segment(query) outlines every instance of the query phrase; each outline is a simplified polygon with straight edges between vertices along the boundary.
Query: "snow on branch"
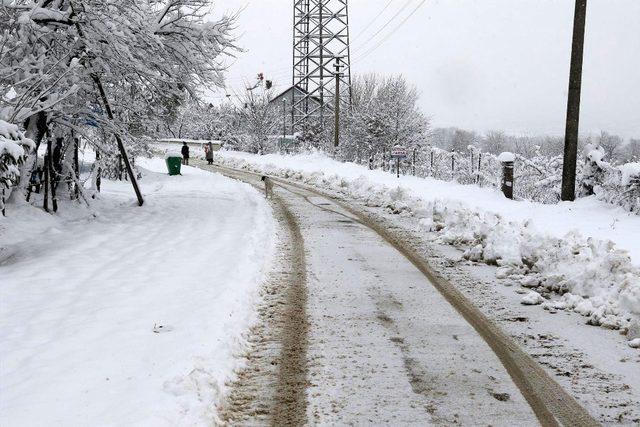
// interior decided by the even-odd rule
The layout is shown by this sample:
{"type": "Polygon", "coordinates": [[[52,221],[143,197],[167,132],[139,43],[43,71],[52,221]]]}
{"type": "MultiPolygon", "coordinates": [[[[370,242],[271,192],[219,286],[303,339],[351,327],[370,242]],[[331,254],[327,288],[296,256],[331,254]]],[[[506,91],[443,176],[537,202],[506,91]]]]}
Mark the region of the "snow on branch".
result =
{"type": "Polygon", "coordinates": [[[19,166],[24,162],[28,153],[35,149],[35,143],[31,140],[25,137],[16,125],[0,120],[0,187],[3,196],[0,200],[0,209],[4,210],[4,204],[7,197],[7,190],[11,190],[20,176],[20,170],[19,166]]]}

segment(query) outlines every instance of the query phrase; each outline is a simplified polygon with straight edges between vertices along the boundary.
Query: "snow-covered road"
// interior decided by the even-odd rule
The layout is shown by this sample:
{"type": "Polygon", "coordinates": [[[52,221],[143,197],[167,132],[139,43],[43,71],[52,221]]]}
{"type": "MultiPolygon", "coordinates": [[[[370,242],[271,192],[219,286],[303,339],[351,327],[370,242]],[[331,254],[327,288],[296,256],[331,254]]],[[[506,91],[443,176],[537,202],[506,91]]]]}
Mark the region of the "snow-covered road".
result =
{"type": "Polygon", "coordinates": [[[5,426],[138,425],[208,425],[215,416],[215,405],[238,362],[233,356],[244,347],[242,336],[255,319],[254,306],[264,273],[270,264],[274,245],[274,225],[268,204],[250,186],[192,168],[183,169],[183,176],[167,177],[163,159],[150,159],[139,164],[148,170],[140,183],[146,198],[144,207],[136,207],[129,182],[105,182],[100,200],[92,201],[100,213],[97,218],[85,209],[64,204],[56,217],[28,206],[10,212],[9,217],[0,221],[0,342],[0,424],[5,426]]]}
{"type": "Polygon", "coordinates": [[[536,425],[535,416],[491,349],[412,264],[371,230],[326,198],[292,194],[286,198],[299,218],[308,253],[308,312],[310,324],[308,358],[310,379],[308,417],[313,424],[385,424],[389,425],[475,423],[507,425],[518,419],[521,425],[536,425]]]}
{"type": "MultiPolygon", "coordinates": [[[[358,216],[335,201],[310,190],[278,182],[276,204],[282,204],[295,215],[306,252],[306,281],[289,285],[306,287],[306,311],[308,326],[305,342],[307,386],[305,402],[307,422],[314,425],[361,424],[404,425],[408,424],[523,425],[554,424],[554,416],[564,420],[579,419],[587,425],[592,422],[583,410],[548,377],[525,384],[525,389],[543,385],[525,398],[520,390],[524,377],[538,377],[542,371],[529,368],[524,364],[508,372],[496,353],[437,289],[419,268],[358,216]],[[547,402],[540,404],[540,395],[545,393],[547,402]]],[[[248,376],[253,388],[270,383],[256,378],[255,372],[269,372],[269,366],[284,361],[273,358],[274,346],[270,346],[261,354],[248,355],[254,363],[248,376]]],[[[245,414],[231,414],[230,419],[256,423],[255,411],[247,413],[247,407],[237,406],[237,410],[245,414]]],[[[243,172],[225,170],[229,175],[258,184],[257,177],[243,172]]],[[[513,347],[500,353],[500,357],[508,359],[519,353],[513,347]]],[[[261,416],[277,409],[262,407],[261,416]]],[[[258,342],[274,339],[257,337],[258,342]]]]}

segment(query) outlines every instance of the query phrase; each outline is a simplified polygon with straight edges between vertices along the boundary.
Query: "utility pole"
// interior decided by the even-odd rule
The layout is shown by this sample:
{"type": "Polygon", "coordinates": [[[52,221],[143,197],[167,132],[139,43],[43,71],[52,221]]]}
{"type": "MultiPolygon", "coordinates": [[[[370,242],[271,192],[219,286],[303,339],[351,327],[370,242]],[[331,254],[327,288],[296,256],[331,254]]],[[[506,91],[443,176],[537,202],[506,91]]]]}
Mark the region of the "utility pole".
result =
{"type": "Polygon", "coordinates": [[[574,18],[573,36],[568,97],[566,124],[563,169],[561,199],[564,201],[571,201],[575,200],[576,169],[579,129],[580,107],[582,75],[586,14],[587,0],[576,0],[574,18]]]}
{"type": "Polygon", "coordinates": [[[281,144],[281,151],[282,149],[282,144],[283,146],[286,142],[286,115],[287,117],[286,110],[286,105],[287,101],[286,98],[283,98],[283,136],[281,144]]]}
{"type": "Polygon", "coordinates": [[[334,144],[334,151],[339,146],[340,128],[340,80],[342,76],[340,70],[342,66],[340,62],[341,58],[336,56],[335,73],[335,102],[334,111],[335,121],[334,144]]]}
{"type": "Polygon", "coordinates": [[[286,137],[286,106],[287,100],[285,99],[283,99],[283,141],[286,137]]]}

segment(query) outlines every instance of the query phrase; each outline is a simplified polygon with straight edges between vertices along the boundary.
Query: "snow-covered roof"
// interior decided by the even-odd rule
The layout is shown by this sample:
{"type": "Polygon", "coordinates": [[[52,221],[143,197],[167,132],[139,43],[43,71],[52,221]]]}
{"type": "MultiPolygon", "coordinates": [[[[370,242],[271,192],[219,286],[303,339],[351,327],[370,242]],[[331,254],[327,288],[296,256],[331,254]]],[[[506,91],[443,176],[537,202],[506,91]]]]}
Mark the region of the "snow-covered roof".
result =
{"type": "MultiPolygon", "coordinates": [[[[302,88],[301,89],[298,85],[294,85],[289,87],[285,90],[270,100],[269,102],[272,103],[280,102],[283,98],[287,98],[289,93],[295,90],[304,96],[308,93],[302,88]]],[[[309,97],[319,105],[323,102],[316,96],[309,97]]],[[[325,107],[331,108],[331,104],[325,104],[325,107]]]]}

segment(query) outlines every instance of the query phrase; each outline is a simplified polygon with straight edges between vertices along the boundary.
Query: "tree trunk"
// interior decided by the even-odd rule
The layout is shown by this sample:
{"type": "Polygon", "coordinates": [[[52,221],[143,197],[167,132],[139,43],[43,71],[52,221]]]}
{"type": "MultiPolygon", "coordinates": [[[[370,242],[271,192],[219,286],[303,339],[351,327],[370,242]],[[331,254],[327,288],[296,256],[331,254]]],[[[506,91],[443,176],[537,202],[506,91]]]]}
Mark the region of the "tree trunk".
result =
{"type": "MultiPolygon", "coordinates": [[[[122,139],[118,133],[114,133],[120,153],[124,162],[127,171],[129,176],[137,198],[139,206],[143,205],[144,201],[135,176],[131,167],[122,139]]],[[[112,122],[114,119],[110,104],[100,80],[97,75],[91,75],[98,88],[100,96],[105,107],[108,117],[112,122]]]]}
{"type": "Polygon", "coordinates": [[[78,199],[80,191],[79,186],[80,173],[79,166],[79,141],[77,137],[74,137],[74,157],[73,162],[75,178],[75,182],[74,189],[75,199],[78,199]]]}
{"type": "Polygon", "coordinates": [[[25,121],[24,126],[26,130],[25,136],[33,141],[36,145],[36,149],[28,155],[27,159],[20,168],[20,175],[13,191],[8,195],[8,201],[15,201],[19,198],[22,200],[26,200],[32,171],[36,168],[33,167],[37,165],[37,154],[38,148],[43,138],[47,131],[47,115],[43,111],[30,117],[25,121]]]}

